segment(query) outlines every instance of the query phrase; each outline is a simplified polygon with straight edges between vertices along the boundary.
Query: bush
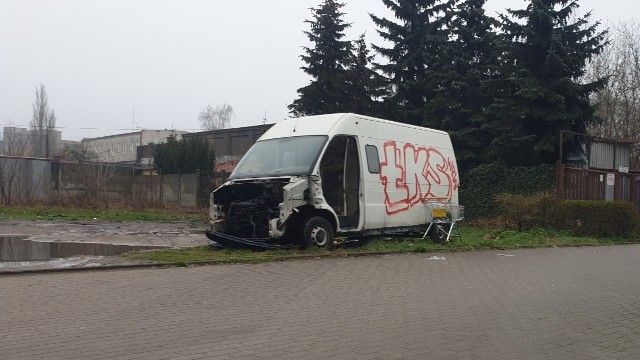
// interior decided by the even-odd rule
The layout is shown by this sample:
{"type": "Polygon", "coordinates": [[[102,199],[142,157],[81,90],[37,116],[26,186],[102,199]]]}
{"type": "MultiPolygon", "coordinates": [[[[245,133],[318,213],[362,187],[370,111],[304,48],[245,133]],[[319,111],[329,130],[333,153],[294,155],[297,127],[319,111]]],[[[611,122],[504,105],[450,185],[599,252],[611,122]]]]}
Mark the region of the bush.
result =
{"type": "Polygon", "coordinates": [[[492,218],[498,215],[499,207],[495,200],[495,195],[507,193],[511,194],[530,195],[542,192],[553,192],[555,181],[555,167],[551,165],[542,165],[531,167],[515,167],[509,168],[501,163],[482,164],[463,175],[460,192],[460,204],[465,205],[465,217],[469,220],[485,218],[492,218]]]}
{"type": "Polygon", "coordinates": [[[520,231],[538,227],[544,228],[553,223],[551,216],[554,208],[558,202],[557,198],[554,194],[548,193],[540,193],[528,196],[516,194],[500,194],[495,196],[494,199],[500,211],[500,213],[508,226],[517,228],[520,231]]]}
{"type": "Polygon", "coordinates": [[[587,200],[567,200],[558,202],[553,211],[554,227],[561,230],[572,230],[576,235],[587,236],[607,237],[616,236],[627,236],[632,234],[639,222],[638,214],[635,208],[632,204],[625,202],[618,202],[587,200]]]}
{"type": "Polygon", "coordinates": [[[593,236],[598,237],[627,236],[631,234],[640,223],[637,211],[632,204],[625,202],[616,202],[593,200],[559,200],[553,195],[546,192],[529,196],[513,194],[502,194],[495,196],[495,201],[498,205],[501,219],[507,228],[514,228],[522,231],[537,227],[550,229],[570,231],[578,236],[593,236]]]}

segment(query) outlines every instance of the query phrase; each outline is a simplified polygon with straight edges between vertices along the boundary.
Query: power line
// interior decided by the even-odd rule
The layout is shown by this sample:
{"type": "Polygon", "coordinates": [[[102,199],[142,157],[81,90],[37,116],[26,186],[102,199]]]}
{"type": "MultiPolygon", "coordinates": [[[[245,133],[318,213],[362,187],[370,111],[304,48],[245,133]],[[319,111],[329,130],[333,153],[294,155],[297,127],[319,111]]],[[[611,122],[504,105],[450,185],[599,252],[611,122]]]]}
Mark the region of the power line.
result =
{"type": "MultiPolygon", "coordinates": [[[[60,126],[56,126],[52,129],[56,130],[60,130],[91,131],[127,131],[131,132],[132,128],[108,128],[86,127],[78,127],[60,126]]],[[[0,126],[5,127],[9,127],[28,128],[31,126],[23,124],[5,123],[0,123],[0,126]]],[[[169,130],[196,131],[205,131],[200,128],[183,128],[181,129],[166,129],[169,130]]],[[[138,128],[135,130],[152,129],[150,128],[138,128]]]]}

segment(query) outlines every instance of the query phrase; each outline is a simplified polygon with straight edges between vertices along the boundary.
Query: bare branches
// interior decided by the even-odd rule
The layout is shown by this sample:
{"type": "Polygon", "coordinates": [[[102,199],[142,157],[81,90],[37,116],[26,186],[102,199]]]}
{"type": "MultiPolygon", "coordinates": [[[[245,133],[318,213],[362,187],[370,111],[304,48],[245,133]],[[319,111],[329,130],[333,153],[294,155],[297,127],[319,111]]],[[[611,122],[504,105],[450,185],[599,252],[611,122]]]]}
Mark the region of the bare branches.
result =
{"type": "MultiPolygon", "coordinates": [[[[604,89],[595,94],[592,99],[598,106],[597,114],[602,123],[591,126],[589,130],[590,134],[609,138],[631,140],[640,140],[640,23],[633,22],[631,23],[621,23],[613,27],[611,34],[610,44],[601,55],[596,58],[590,65],[588,77],[608,76],[608,82],[604,89]]],[[[640,167],[640,153],[633,151],[634,168],[640,167]]]]}
{"type": "Polygon", "coordinates": [[[93,150],[86,144],[82,142],[67,144],[62,148],[61,153],[62,158],[69,161],[76,161],[80,163],[95,163],[99,162],[100,158],[100,154],[93,150]]]}
{"type": "Polygon", "coordinates": [[[41,84],[36,90],[36,98],[35,102],[32,106],[33,110],[33,115],[30,124],[31,129],[36,130],[46,130],[55,128],[56,122],[56,118],[54,110],[49,108],[48,97],[44,84],[41,84]]]}
{"type": "Polygon", "coordinates": [[[39,156],[49,158],[51,154],[50,147],[50,130],[54,130],[56,123],[56,118],[54,110],[49,108],[47,92],[43,83],[36,89],[36,96],[35,103],[32,105],[33,111],[32,119],[30,123],[31,130],[35,130],[38,139],[34,141],[36,156],[39,156]]]}
{"type": "Polygon", "coordinates": [[[23,175],[22,166],[23,162],[16,157],[22,157],[26,154],[29,141],[27,131],[23,129],[12,127],[5,127],[3,133],[3,139],[0,148],[0,204],[4,206],[12,203],[21,194],[20,187],[20,180],[23,175]]]}
{"type": "Polygon", "coordinates": [[[232,106],[228,104],[223,104],[222,107],[218,106],[214,108],[208,105],[205,109],[200,112],[199,118],[202,128],[206,130],[217,130],[225,128],[230,124],[231,118],[235,116],[232,106]]]}
{"type": "Polygon", "coordinates": [[[29,155],[29,145],[31,142],[30,135],[28,131],[24,129],[15,127],[4,127],[3,132],[3,138],[0,142],[0,156],[16,156],[23,157],[29,155]]]}

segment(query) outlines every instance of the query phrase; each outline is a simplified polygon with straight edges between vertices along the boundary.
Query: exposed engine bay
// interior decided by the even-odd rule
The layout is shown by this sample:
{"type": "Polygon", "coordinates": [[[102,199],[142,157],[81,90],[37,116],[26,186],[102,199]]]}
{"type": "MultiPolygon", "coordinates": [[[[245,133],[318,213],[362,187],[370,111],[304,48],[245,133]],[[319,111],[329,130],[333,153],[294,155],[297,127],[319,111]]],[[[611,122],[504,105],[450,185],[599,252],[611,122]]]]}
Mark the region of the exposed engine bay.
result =
{"type": "Polygon", "coordinates": [[[284,187],[290,183],[290,177],[277,179],[236,182],[219,188],[212,194],[212,216],[214,231],[220,232],[240,238],[270,238],[269,221],[280,218],[280,210],[279,206],[283,201],[284,187]]]}

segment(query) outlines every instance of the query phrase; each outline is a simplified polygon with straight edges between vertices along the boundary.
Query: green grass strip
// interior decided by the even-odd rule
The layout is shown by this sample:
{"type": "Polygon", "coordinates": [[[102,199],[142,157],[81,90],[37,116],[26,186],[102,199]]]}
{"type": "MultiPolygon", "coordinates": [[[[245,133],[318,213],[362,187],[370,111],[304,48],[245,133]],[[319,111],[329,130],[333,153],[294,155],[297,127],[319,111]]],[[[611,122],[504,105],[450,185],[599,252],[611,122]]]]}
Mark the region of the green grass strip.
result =
{"type": "Polygon", "coordinates": [[[146,221],[169,222],[181,221],[186,222],[204,222],[204,218],[201,214],[177,213],[174,211],[152,210],[122,209],[96,209],[74,208],[63,208],[38,206],[36,207],[10,207],[0,208],[0,220],[34,220],[57,221],[89,221],[93,220],[108,221],[146,221]]]}
{"type": "Polygon", "coordinates": [[[127,258],[174,264],[182,266],[200,263],[254,263],[311,257],[342,257],[366,254],[393,253],[417,253],[486,250],[495,249],[506,250],[511,249],[595,245],[627,244],[636,242],[635,238],[607,238],[577,237],[569,232],[563,232],[541,229],[533,229],[528,231],[520,232],[509,230],[485,230],[468,227],[461,228],[463,238],[454,238],[448,243],[434,243],[427,239],[423,240],[419,238],[380,238],[372,239],[363,243],[347,242],[337,246],[333,251],[316,248],[303,251],[296,248],[257,252],[246,250],[224,249],[214,249],[209,246],[203,246],[192,248],[172,249],[136,252],[125,254],[127,258]]]}

